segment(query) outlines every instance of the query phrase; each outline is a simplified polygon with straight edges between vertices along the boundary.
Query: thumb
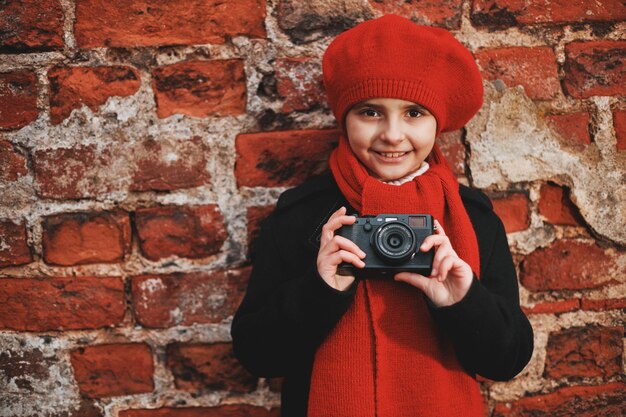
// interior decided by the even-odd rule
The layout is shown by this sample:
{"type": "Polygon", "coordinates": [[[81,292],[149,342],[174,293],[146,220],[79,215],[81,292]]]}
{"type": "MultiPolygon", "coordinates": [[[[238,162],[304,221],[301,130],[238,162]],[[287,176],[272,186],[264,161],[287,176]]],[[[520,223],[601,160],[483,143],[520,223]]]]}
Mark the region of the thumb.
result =
{"type": "Polygon", "coordinates": [[[431,282],[431,279],[419,274],[407,272],[402,272],[395,275],[394,278],[395,281],[400,281],[405,282],[425,292],[431,282]]]}

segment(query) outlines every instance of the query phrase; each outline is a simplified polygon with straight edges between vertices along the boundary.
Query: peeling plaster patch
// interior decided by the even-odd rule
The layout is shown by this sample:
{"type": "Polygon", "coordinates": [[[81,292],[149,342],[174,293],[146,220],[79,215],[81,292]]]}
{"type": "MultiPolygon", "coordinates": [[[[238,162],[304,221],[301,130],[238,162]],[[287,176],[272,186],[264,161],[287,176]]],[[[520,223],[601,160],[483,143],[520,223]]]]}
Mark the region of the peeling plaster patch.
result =
{"type": "Polygon", "coordinates": [[[203,300],[205,303],[209,304],[211,309],[219,310],[220,309],[224,306],[227,300],[227,296],[224,294],[213,294],[210,296],[203,300]]]}
{"type": "Polygon", "coordinates": [[[175,152],[169,152],[164,156],[163,160],[169,163],[175,162],[178,161],[179,157],[175,152]]]}
{"type": "Polygon", "coordinates": [[[142,296],[140,301],[143,308],[148,309],[151,304],[150,302],[153,298],[153,294],[156,292],[161,292],[167,289],[160,278],[150,278],[140,283],[139,286],[142,292],[142,296]]]}
{"type": "Polygon", "coordinates": [[[0,417],[54,416],[65,410],[78,409],[80,402],[80,396],[75,386],[72,371],[66,357],[59,351],[64,347],[56,339],[44,338],[20,338],[8,335],[0,338],[0,401],[0,417]]]}
{"type": "Polygon", "coordinates": [[[610,248],[604,252],[609,256],[616,261],[614,263],[606,272],[606,276],[611,277],[618,282],[626,282],[626,275],[624,265],[626,265],[626,254],[621,254],[613,248],[610,248]]]}
{"type": "Polygon", "coordinates": [[[148,292],[148,293],[152,294],[158,291],[161,291],[165,289],[165,287],[161,279],[159,278],[151,278],[144,281],[139,284],[140,289],[144,292],[148,292]]]}
{"type": "MultiPolygon", "coordinates": [[[[181,159],[181,155],[184,155],[184,164],[180,165],[181,169],[186,168],[191,169],[201,161],[203,157],[200,153],[199,146],[207,146],[194,139],[188,140],[159,140],[156,144],[159,148],[158,158],[167,164],[171,164],[181,159]]],[[[136,147],[135,153],[139,156],[147,152],[141,147],[136,147]]],[[[142,146],[146,146],[144,143],[142,146]]]]}
{"type": "Polygon", "coordinates": [[[504,190],[512,183],[550,180],[570,187],[573,201],[586,221],[596,232],[617,243],[626,244],[626,193],[626,168],[618,163],[615,151],[610,152],[605,149],[602,153],[593,143],[583,152],[577,153],[564,147],[557,134],[549,128],[539,110],[520,88],[509,88],[499,92],[489,83],[485,83],[485,103],[479,113],[467,126],[467,142],[471,145],[470,166],[474,185],[480,188],[493,186],[504,190]]]}
{"type": "Polygon", "coordinates": [[[294,85],[297,91],[304,91],[311,85],[312,85],[318,81],[317,73],[315,74],[307,68],[307,71],[300,71],[296,70],[290,71],[287,74],[290,79],[294,85]]]}
{"type": "Polygon", "coordinates": [[[528,254],[540,247],[547,247],[555,238],[555,234],[552,228],[537,227],[539,228],[530,228],[523,231],[510,234],[507,235],[510,245],[514,251],[519,254],[528,254]]]}
{"type": "MultiPolygon", "coordinates": [[[[187,312],[193,314],[202,308],[203,304],[202,298],[197,294],[193,294],[184,298],[180,302],[182,308],[187,312]]],[[[204,291],[202,289],[198,289],[198,292],[204,291]]],[[[182,316],[182,313],[179,314],[182,316]]]]}
{"type": "Polygon", "coordinates": [[[0,251],[8,251],[12,248],[6,242],[6,241],[3,236],[0,236],[0,251]]]}
{"type": "Polygon", "coordinates": [[[170,319],[171,322],[177,325],[183,322],[185,318],[184,315],[179,307],[174,308],[176,309],[170,311],[169,313],[170,319]]]}
{"type": "Polygon", "coordinates": [[[138,103],[134,100],[124,100],[123,102],[117,97],[113,97],[108,99],[105,105],[100,108],[100,112],[105,114],[108,113],[115,113],[117,119],[121,122],[126,122],[132,119],[136,118],[139,111],[138,107],[138,103]]]}

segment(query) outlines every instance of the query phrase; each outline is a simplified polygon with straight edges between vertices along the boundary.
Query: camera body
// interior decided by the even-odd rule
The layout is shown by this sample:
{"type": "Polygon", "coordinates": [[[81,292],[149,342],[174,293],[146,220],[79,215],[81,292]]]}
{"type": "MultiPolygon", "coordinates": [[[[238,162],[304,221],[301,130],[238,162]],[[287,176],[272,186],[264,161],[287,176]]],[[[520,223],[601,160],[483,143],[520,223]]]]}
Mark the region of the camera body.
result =
{"type": "Polygon", "coordinates": [[[347,263],[343,263],[339,266],[338,273],[344,275],[353,275],[371,278],[391,278],[398,272],[412,272],[427,276],[431,273],[434,254],[434,248],[427,252],[422,252],[418,249],[426,237],[434,233],[434,225],[432,216],[427,214],[380,214],[376,216],[357,217],[354,224],[344,226],[338,230],[337,234],[354,242],[367,255],[363,260],[366,266],[361,269],[347,263]]]}

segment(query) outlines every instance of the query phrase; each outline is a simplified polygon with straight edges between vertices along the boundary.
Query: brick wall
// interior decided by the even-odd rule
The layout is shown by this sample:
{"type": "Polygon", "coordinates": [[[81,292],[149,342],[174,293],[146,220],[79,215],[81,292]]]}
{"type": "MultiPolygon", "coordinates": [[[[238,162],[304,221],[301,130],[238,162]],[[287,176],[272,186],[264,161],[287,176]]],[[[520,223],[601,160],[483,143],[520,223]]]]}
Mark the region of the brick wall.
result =
{"type": "Polygon", "coordinates": [[[451,30],[473,51],[485,78],[486,104],[465,129],[441,136],[440,143],[461,181],[487,191],[504,220],[519,271],[522,303],[534,326],[536,350],[529,366],[516,380],[506,383],[482,382],[492,416],[622,415],[626,412],[624,374],[624,308],[626,304],[626,55],[626,8],[620,0],[589,1],[449,0],[442,1],[288,0],[152,0],[11,0],[0,2],[0,365],[0,416],[142,416],[277,416],[280,380],[256,380],[238,365],[231,351],[229,325],[250,273],[247,256],[260,219],[270,211],[281,191],[326,168],[326,157],[338,138],[320,86],[320,55],[332,36],[360,21],[391,12],[451,30]]]}

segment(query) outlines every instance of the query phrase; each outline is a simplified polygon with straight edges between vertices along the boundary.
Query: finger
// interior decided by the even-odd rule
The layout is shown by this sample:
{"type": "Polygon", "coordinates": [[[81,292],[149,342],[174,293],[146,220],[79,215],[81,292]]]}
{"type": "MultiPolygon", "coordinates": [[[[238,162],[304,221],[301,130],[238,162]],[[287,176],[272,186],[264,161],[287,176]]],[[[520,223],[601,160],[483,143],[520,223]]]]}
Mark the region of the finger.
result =
{"type": "Polygon", "coordinates": [[[430,284],[430,279],[420,274],[413,273],[407,272],[402,272],[395,275],[394,278],[395,281],[405,282],[425,292],[430,284]]]}
{"type": "Polygon", "coordinates": [[[365,264],[360,258],[353,253],[343,250],[335,252],[328,258],[332,265],[337,266],[343,262],[351,264],[359,268],[364,268],[365,264]]]}
{"type": "Polygon", "coordinates": [[[328,223],[339,216],[344,215],[347,209],[343,206],[342,206],[331,215],[329,219],[326,223],[322,228],[322,232],[320,242],[322,244],[331,239],[334,234],[334,230],[329,227],[328,228],[328,223]]]}
{"type": "Polygon", "coordinates": [[[435,252],[433,259],[433,266],[431,274],[433,277],[441,273],[441,262],[447,257],[451,256],[456,255],[452,249],[451,245],[447,244],[443,244],[439,246],[435,252]]]}
{"type": "Polygon", "coordinates": [[[345,216],[346,211],[348,210],[343,206],[333,213],[327,222],[322,228],[322,231],[320,239],[320,246],[324,245],[334,236],[334,232],[343,224],[352,224],[357,219],[353,216],[345,216]],[[343,218],[341,217],[345,217],[343,223],[341,221],[337,222],[337,219],[343,218]]]}
{"type": "Polygon", "coordinates": [[[352,215],[346,215],[346,207],[342,207],[332,215],[326,223],[322,229],[334,231],[344,225],[352,224],[356,221],[356,217],[352,215]]]}
{"type": "Polygon", "coordinates": [[[344,237],[335,235],[326,245],[320,248],[320,254],[331,254],[340,250],[345,250],[350,252],[362,259],[366,256],[365,252],[364,252],[352,241],[344,237]]]}
{"type": "Polygon", "coordinates": [[[356,217],[353,215],[344,215],[346,214],[329,219],[325,226],[328,230],[332,230],[333,232],[345,225],[351,225],[356,221],[356,217]]]}
{"type": "Polygon", "coordinates": [[[438,274],[437,279],[440,282],[444,282],[447,278],[448,274],[450,270],[454,265],[456,258],[455,256],[447,256],[440,262],[439,266],[439,270],[438,274]]]}
{"type": "Polygon", "coordinates": [[[362,250],[360,248],[356,243],[342,236],[335,235],[332,241],[336,244],[337,248],[341,249],[346,250],[353,253],[362,259],[366,256],[366,253],[362,250]]]}
{"type": "Polygon", "coordinates": [[[435,234],[445,236],[446,234],[442,226],[439,221],[435,219],[434,222],[434,228],[435,234]]]}
{"type": "Polygon", "coordinates": [[[322,240],[326,243],[334,237],[336,232],[340,228],[345,225],[349,225],[353,224],[356,220],[356,216],[350,216],[344,215],[330,220],[327,224],[323,226],[322,231],[322,235],[323,239],[320,240],[320,244],[322,244],[322,240]]]}
{"type": "Polygon", "coordinates": [[[434,247],[438,248],[446,243],[449,244],[449,240],[447,236],[443,235],[431,235],[426,237],[420,246],[420,251],[426,252],[434,247]]]}

